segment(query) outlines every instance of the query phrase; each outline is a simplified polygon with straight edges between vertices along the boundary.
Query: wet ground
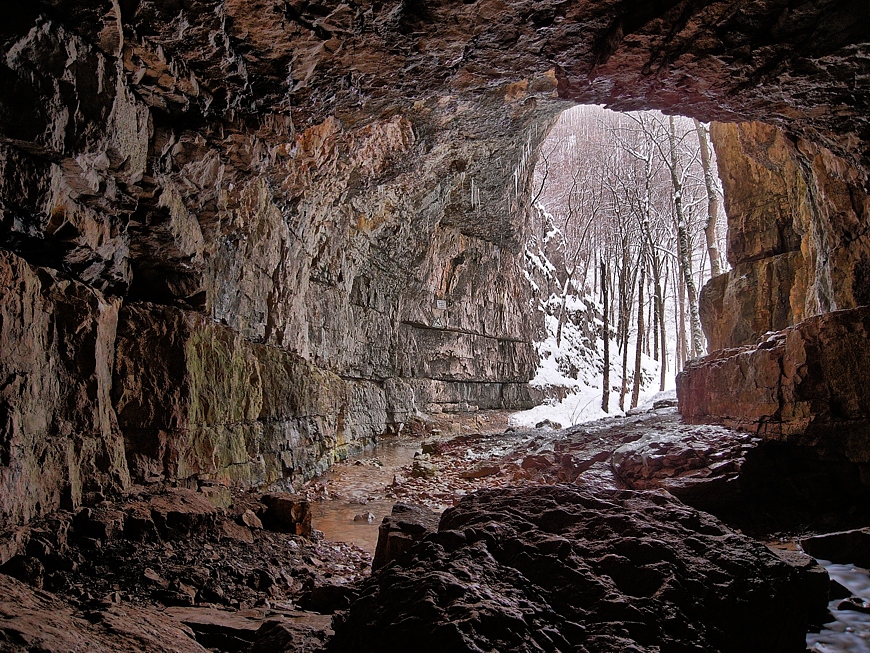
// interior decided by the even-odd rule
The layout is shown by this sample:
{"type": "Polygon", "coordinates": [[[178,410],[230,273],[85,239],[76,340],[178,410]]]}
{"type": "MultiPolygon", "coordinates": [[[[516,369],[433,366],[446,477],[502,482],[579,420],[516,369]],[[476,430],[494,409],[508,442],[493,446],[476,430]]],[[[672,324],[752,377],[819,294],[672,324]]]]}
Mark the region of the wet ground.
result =
{"type": "Polygon", "coordinates": [[[424,439],[398,437],[382,439],[380,443],[335,465],[326,473],[310,483],[304,492],[311,498],[313,528],[323,532],[325,540],[354,544],[373,554],[377,543],[379,525],[398,500],[427,506],[439,512],[451,506],[464,495],[477,489],[506,484],[511,478],[505,470],[486,477],[462,478],[462,474],[472,469],[482,461],[499,459],[508,453],[552,431],[542,430],[517,430],[519,431],[451,436],[440,433],[430,434],[424,439]]]}
{"type": "MultiPolygon", "coordinates": [[[[660,434],[679,439],[691,431],[693,438],[720,427],[682,425],[672,407],[624,418],[607,419],[560,431],[547,428],[505,432],[452,434],[435,433],[423,438],[392,438],[336,466],[310,484],[306,492],[312,500],[313,524],[328,540],[353,544],[371,553],[375,551],[379,525],[397,501],[425,505],[439,512],[455,504],[465,494],[484,488],[530,483],[550,483],[580,480],[607,487],[625,487],[624,481],[615,473],[610,454],[626,442],[639,447],[641,437],[660,434]]],[[[852,609],[841,609],[842,599],[830,602],[832,619],[820,632],[807,634],[808,650],[826,653],[835,651],[870,653],[870,572],[857,567],[820,561],[834,579],[853,592],[852,609]]],[[[793,537],[785,533],[778,546],[795,547],[793,537]]],[[[641,446],[639,454],[649,453],[641,446]]]]}
{"type": "Polygon", "coordinates": [[[852,609],[838,609],[844,603],[841,598],[829,602],[829,610],[834,619],[818,633],[810,633],[807,638],[808,649],[822,653],[844,652],[849,653],[870,653],[870,571],[853,565],[834,564],[824,560],[819,560],[829,573],[830,577],[852,592],[854,598],[846,603],[853,605],[852,609]]]}
{"type": "Polygon", "coordinates": [[[384,516],[389,515],[396,500],[385,491],[401,468],[412,463],[415,454],[421,451],[420,442],[408,439],[384,440],[374,447],[333,466],[328,472],[317,479],[311,486],[315,493],[315,499],[311,502],[313,527],[323,533],[326,540],[356,544],[373,555],[378,537],[378,528],[384,516]]]}
{"type": "MultiPolygon", "coordinates": [[[[631,417],[606,419],[560,431],[548,427],[450,434],[438,429],[422,438],[384,438],[378,445],[333,466],[328,472],[309,483],[304,490],[312,505],[313,528],[323,532],[326,540],[354,544],[372,553],[376,547],[379,525],[397,501],[425,505],[440,513],[467,494],[480,489],[530,482],[550,483],[575,480],[582,472],[584,480],[605,487],[622,487],[607,458],[614,448],[639,438],[650,429],[650,422],[675,421],[673,408],[631,417]]],[[[483,426],[502,421],[490,417],[483,426]]]]}

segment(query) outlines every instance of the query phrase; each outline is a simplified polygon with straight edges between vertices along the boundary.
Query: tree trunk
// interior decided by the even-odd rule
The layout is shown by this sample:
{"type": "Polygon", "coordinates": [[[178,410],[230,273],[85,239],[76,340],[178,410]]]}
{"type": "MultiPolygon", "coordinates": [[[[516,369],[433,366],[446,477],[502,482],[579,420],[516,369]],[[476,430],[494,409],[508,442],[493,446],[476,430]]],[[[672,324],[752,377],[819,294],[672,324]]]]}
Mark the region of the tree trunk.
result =
{"type": "Polygon", "coordinates": [[[669,116],[669,139],[671,163],[669,167],[674,191],[674,203],[677,220],[678,254],[686,286],[688,297],[688,309],[690,321],[691,343],[691,358],[701,355],[705,350],[699,317],[697,291],[692,271],[691,253],[689,244],[688,229],[682,203],[682,188],[680,164],[677,151],[675,125],[673,116],[669,116]]]}
{"type": "Polygon", "coordinates": [[[601,270],[601,280],[603,299],[603,344],[604,342],[603,357],[602,400],[601,408],[605,413],[609,413],[610,373],[610,361],[609,312],[608,281],[607,264],[603,257],[600,262],[601,270]]]}
{"type": "Polygon", "coordinates": [[[645,266],[641,259],[640,266],[640,277],[638,287],[637,340],[635,354],[635,365],[631,401],[631,408],[636,408],[639,400],[640,387],[641,383],[641,373],[642,351],[644,327],[644,296],[645,266]]]}
{"type": "Polygon", "coordinates": [[[705,233],[707,247],[711,268],[711,275],[715,277],[722,273],[716,228],[718,216],[719,202],[711,166],[710,150],[706,127],[695,118],[694,123],[698,137],[700,148],[700,157],[703,170],[708,202],[708,216],[705,233]]]}

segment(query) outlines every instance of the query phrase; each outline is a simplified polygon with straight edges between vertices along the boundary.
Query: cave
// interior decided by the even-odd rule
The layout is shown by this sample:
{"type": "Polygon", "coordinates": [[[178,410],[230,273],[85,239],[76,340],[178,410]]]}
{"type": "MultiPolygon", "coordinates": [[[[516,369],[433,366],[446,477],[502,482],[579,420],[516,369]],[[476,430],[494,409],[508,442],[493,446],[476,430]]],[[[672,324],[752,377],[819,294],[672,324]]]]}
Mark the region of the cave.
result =
{"type": "MultiPolygon", "coordinates": [[[[318,3],[305,0],[41,0],[4,9],[0,74],[0,443],[0,651],[376,650],[802,650],[834,587],[812,558],[751,538],[802,525],[801,536],[848,528],[847,549],[866,535],[870,473],[870,396],[862,383],[870,367],[870,235],[870,15],[861,3],[552,1],[318,3]],[[542,399],[529,384],[538,361],[523,256],[531,231],[533,172],[542,142],[562,112],[580,103],[626,111],[654,109],[711,123],[728,217],[728,272],[712,279],[700,293],[700,314],[711,353],[688,361],[677,381],[678,408],[659,426],[635,415],[632,428],[715,434],[710,450],[738,451],[743,471],[722,467],[721,485],[741,487],[724,508],[690,482],[649,482],[598,491],[580,477],[595,465],[626,469],[649,451],[593,453],[578,439],[561,442],[551,481],[472,493],[433,525],[430,514],[393,515],[382,528],[396,559],[355,584],[312,586],[319,567],[307,504],[293,493],[337,462],[394,434],[414,435],[427,415],[448,423],[479,411],[529,409],[542,399]],[[238,596],[228,595],[215,569],[219,541],[239,547],[238,596]],[[129,566],[155,599],[137,604],[122,581],[96,582],[112,568],[129,566]],[[287,571],[259,569],[244,548],[251,544],[267,559],[296,555],[287,571]],[[286,587],[304,590],[307,604],[279,608],[286,587]],[[157,551],[178,576],[138,563],[157,551]],[[91,581],[69,580],[87,567],[91,581]],[[704,573],[685,573],[688,559],[704,573]]],[[[363,564],[349,548],[343,565],[363,564]]],[[[830,550],[814,540],[806,552],[830,550]]]]}

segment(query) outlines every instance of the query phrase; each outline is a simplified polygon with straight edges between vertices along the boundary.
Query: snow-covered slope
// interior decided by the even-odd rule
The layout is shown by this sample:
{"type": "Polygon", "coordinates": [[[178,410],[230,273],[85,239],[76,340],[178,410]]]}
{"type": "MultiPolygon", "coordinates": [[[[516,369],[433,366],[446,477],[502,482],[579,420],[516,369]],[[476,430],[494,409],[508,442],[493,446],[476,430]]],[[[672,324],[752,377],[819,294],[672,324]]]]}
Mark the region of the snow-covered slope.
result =
{"type": "MultiPolygon", "coordinates": [[[[604,367],[603,307],[597,299],[590,296],[588,288],[579,288],[572,282],[565,300],[565,311],[560,341],[557,345],[558,317],[562,309],[564,281],[568,276],[560,259],[558,240],[561,236],[550,222],[544,236],[529,243],[527,250],[527,275],[537,294],[535,310],[544,311],[546,330],[543,339],[536,344],[540,360],[537,373],[530,383],[542,391],[546,403],[529,410],[516,413],[511,416],[512,425],[533,427],[546,419],[563,427],[622,413],[619,408],[619,398],[622,381],[622,357],[615,338],[615,325],[611,324],[609,414],[602,410],[602,375],[604,367]],[[550,291],[546,297],[542,297],[545,288],[550,291]]],[[[659,392],[660,363],[642,354],[642,386],[639,405],[643,404],[659,392]]],[[[633,332],[629,338],[628,391],[623,405],[629,408],[636,338],[633,332]]],[[[672,373],[666,381],[666,389],[672,388],[674,382],[672,373]]]]}

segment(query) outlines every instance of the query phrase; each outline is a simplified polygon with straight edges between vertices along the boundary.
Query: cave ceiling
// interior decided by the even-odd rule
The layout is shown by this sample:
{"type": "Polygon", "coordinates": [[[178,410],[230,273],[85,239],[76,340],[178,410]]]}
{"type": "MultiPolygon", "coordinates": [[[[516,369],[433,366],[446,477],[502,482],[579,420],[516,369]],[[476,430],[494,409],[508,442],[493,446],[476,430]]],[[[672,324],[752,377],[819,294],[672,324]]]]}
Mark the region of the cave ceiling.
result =
{"type": "Polygon", "coordinates": [[[359,2],[346,3],[273,0],[94,1],[49,0],[41,4],[19,5],[5,21],[7,43],[38,15],[63,22],[112,56],[123,51],[123,65],[132,87],[153,108],[177,124],[193,124],[205,118],[290,114],[296,129],[335,115],[348,126],[399,112],[433,96],[509,93],[530,103],[554,97],[573,102],[605,104],[619,110],[652,108],[720,121],[764,120],[848,155],[865,171],[870,169],[870,18],[866,3],[846,0],[801,3],[778,0],[727,2],[597,1],[359,2]]]}

